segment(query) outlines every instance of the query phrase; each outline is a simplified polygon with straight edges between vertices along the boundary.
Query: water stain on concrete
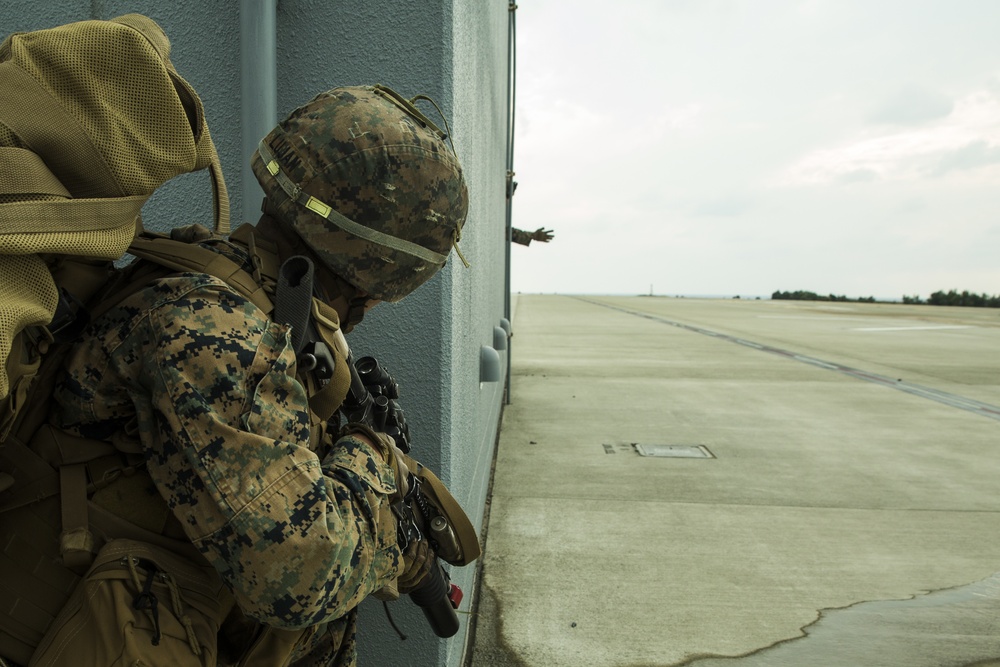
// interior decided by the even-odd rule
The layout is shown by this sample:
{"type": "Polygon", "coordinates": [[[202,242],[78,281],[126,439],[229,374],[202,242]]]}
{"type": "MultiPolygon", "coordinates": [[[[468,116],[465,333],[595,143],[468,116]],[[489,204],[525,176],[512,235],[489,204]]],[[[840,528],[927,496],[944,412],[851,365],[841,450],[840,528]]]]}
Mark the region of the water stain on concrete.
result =
{"type": "Polygon", "coordinates": [[[994,667],[1000,667],[1000,571],[983,580],[964,586],[917,595],[907,600],[886,600],[862,602],[846,608],[822,611],[818,620],[802,629],[802,636],[777,643],[744,656],[693,656],[674,667],[801,667],[807,665],[822,665],[826,667],[994,667]]]}
{"type": "Polygon", "coordinates": [[[502,612],[500,599],[489,586],[481,580],[475,614],[475,633],[470,654],[465,663],[467,667],[528,667],[527,663],[508,645],[503,636],[502,612]]]}

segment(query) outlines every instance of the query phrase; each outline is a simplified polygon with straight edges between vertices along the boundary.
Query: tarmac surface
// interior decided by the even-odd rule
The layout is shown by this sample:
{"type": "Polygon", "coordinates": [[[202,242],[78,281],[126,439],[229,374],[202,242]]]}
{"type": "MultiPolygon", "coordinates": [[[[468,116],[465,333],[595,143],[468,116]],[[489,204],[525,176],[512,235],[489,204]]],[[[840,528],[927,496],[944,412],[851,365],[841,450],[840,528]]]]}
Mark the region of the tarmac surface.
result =
{"type": "Polygon", "coordinates": [[[753,666],[891,667],[1000,666],[1000,310],[925,306],[749,300],[520,295],[513,311],[511,402],[505,409],[497,452],[470,666],[554,667],[753,666]]]}

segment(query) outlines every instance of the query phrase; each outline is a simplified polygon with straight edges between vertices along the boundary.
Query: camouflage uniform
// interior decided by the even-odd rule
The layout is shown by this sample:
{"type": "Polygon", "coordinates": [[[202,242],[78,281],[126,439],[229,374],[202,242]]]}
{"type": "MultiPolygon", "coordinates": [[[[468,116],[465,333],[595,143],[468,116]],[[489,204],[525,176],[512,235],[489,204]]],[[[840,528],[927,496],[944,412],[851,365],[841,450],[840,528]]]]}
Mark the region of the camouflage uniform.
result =
{"type": "Polygon", "coordinates": [[[536,240],[541,242],[548,243],[553,237],[552,230],[546,230],[543,228],[539,228],[533,232],[512,228],[511,231],[511,242],[519,244],[529,246],[532,240],[536,240]]]}
{"type": "MultiPolygon", "coordinates": [[[[352,436],[333,441],[311,424],[306,392],[296,376],[288,327],[271,321],[255,306],[214,277],[183,272],[153,282],[93,322],[67,361],[67,372],[56,389],[55,425],[78,435],[112,441],[138,433],[151,479],[188,538],[218,571],[245,614],[262,623],[284,628],[310,628],[311,639],[298,649],[294,666],[355,664],[355,607],[369,594],[395,578],[403,568],[387,497],[396,490],[392,470],[371,446],[352,436]]],[[[223,253],[246,265],[246,256],[234,247],[222,245],[223,253]]]]}
{"type": "Polygon", "coordinates": [[[532,233],[516,228],[511,228],[511,241],[515,243],[527,246],[532,242],[532,233]]]}

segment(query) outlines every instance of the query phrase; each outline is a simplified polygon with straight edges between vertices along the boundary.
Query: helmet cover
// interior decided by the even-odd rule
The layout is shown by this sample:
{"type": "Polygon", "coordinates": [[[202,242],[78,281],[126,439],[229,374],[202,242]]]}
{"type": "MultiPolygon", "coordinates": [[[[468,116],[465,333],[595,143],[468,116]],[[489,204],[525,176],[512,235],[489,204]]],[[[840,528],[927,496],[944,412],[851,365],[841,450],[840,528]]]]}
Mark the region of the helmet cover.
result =
{"type": "Polygon", "coordinates": [[[322,93],[293,112],[263,139],[250,164],[269,201],[269,209],[277,220],[292,227],[332,272],[374,298],[397,302],[433,276],[443,266],[452,247],[456,246],[467,214],[468,194],[459,161],[444,139],[445,135],[410,103],[384,86],[341,87],[322,93]]]}

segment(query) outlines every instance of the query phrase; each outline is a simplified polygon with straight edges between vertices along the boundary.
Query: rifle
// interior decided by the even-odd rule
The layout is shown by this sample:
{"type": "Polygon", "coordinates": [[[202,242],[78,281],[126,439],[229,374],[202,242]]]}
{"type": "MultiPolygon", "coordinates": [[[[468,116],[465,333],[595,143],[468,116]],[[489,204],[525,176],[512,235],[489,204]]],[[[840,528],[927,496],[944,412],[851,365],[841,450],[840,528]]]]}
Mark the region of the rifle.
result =
{"type": "MultiPolygon", "coordinates": [[[[417,464],[417,470],[410,470],[408,495],[394,504],[393,511],[397,518],[397,542],[403,552],[413,540],[427,539],[436,555],[455,565],[465,565],[478,558],[481,549],[474,528],[462,509],[433,473],[417,464]]],[[[291,324],[293,346],[300,370],[312,373],[322,382],[330,381],[336,362],[330,349],[319,337],[311,320],[314,274],[313,262],[304,256],[294,256],[285,261],[280,269],[274,313],[274,320],[291,324]]],[[[350,386],[339,411],[348,423],[364,423],[376,431],[388,434],[400,450],[407,454],[410,450],[409,430],[398,402],[398,385],[373,357],[363,357],[355,363],[349,352],[346,360],[350,373],[350,386]]],[[[456,611],[464,594],[453,582],[435,557],[428,574],[418,588],[409,593],[411,600],[422,609],[436,636],[447,638],[457,633],[459,626],[456,611]]]]}
{"type": "MultiPolygon", "coordinates": [[[[393,438],[397,447],[406,454],[410,451],[409,430],[403,411],[398,404],[398,384],[378,363],[374,357],[366,356],[355,362],[348,356],[351,375],[351,386],[340,410],[348,423],[364,423],[377,432],[385,433],[393,438]]],[[[460,553],[460,547],[448,519],[434,507],[421,490],[423,480],[411,471],[409,475],[409,491],[391,507],[397,518],[397,540],[401,551],[405,551],[411,542],[428,539],[434,552],[447,557],[460,553]]],[[[419,587],[409,593],[411,600],[422,609],[432,629],[438,637],[447,638],[457,633],[459,626],[456,611],[464,594],[457,585],[451,582],[447,573],[435,556],[428,573],[419,587]]]]}

